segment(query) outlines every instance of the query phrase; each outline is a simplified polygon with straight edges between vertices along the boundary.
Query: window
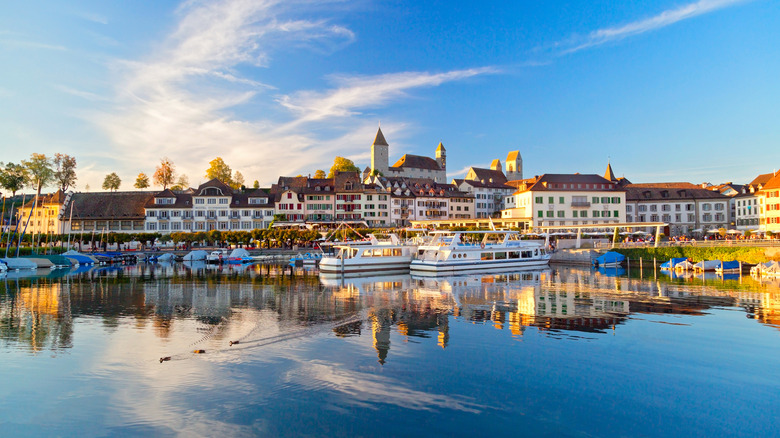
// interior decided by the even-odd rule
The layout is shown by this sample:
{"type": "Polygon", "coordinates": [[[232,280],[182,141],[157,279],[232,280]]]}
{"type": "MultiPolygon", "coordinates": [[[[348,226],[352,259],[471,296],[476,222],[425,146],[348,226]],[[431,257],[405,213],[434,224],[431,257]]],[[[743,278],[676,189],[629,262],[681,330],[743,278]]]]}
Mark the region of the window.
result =
{"type": "Polygon", "coordinates": [[[564,197],[560,196],[562,197],[559,197],[559,204],[563,204],[564,202],[564,197]]]}
{"type": "Polygon", "coordinates": [[[552,218],[550,217],[554,217],[554,211],[552,211],[548,210],[546,216],[552,218]]]}
{"type": "Polygon", "coordinates": [[[200,198],[196,198],[195,200],[195,204],[204,204],[204,199],[200,198]]]}
{"type": "Polygon", "coordinates": [[[561,218],[565,217],[564,214],[566,213],[563,211],[558,211],[557,213],[557,217],[561,218]]]}
{"type": "Polygon", "coordinates": [[[540,210],[540,211],[537,212],[537,217],[541,218],[544,217],[544,212],[540,210]]]}
{"type": "Polygon", "coordinates": [[[554,202],[554,198],[555,197],[552,196],[548,197],[548,202],[549,204],[553,204],[554,202]]]}
{"type": "Polygon", "coordinates": [[[613,213],[613,217],[617,217],[615,218],[619,217],[619,212],[618,210],[614,210],[613,213]]]}
{"type": "Polygon", "coordinates": [[[208,198],[210,199],[207,199],[207,204],[212,205],[216,204],[216,199],[212,198],[208,198]]]}
{"type": "Polygon", "coordinates": [[[600,212],[598,210],[594,210],[592,216],[592,217],[596,218],[600,217],[600,212]]]}
{"type": "Polygon", "coordinates": [[[580,211],[579,214],[581,218],[583,218],[587,217],[587,210],[583,210],[585,211],[580,211]]]}
{"type": "Polygon", "coordinates": [[[578,216],[578,212],[579,211],[575,210],[572,212],[572,216],[575,218],[579,217],[578,216]]]}
{"type": "Polygon", "coordinates": [[[228,204],[229,202],[230,201],[226,198],[220,198],[219,200],[219,204],[228,204]]]}
{"type": "Polygon", "coordinates": [[[599,198],[597,197],[592,197],[592,203],[595,204],[599,203],[599,198]]]}

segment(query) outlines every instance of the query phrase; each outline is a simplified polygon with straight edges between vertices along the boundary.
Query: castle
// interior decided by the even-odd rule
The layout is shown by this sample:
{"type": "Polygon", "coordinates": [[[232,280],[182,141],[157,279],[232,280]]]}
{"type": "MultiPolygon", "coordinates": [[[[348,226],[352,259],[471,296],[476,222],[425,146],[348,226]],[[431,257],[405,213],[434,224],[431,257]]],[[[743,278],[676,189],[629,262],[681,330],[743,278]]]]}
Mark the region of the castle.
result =
{"type": "Polygon", "coordinates": [[[393,166],[389,166],[389,145],[379,127],[371,149],[371,167],[365,169],[363,177],[367,178],[378,173],[385,177],[425,178],[433,180],[437,183],[446,184],[446,150],[441,141],[435,151],[435,159],[427,157],[409,154],[403,155],[393,166]]]}

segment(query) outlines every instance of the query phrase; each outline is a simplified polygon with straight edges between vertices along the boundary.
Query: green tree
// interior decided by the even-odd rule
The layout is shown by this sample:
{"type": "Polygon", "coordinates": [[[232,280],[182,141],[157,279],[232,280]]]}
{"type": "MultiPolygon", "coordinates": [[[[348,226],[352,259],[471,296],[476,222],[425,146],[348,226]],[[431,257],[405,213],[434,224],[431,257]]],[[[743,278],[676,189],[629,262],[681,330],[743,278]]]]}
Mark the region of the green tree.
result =
{"type": "Polygon", "coordinates": [[[28,185],[36,190],[37,195],[40,195],[41,189],[54,181],[54,170],[50,159],[44,154],[32,153],[29,160],[21,162],[27,168],[28,174],[28,185]]]}
{"type": "Polygon", "coordinates": [[[215,159],[209,162],[210,167],[206,171],[206,178],[210,180],[215,178],[229,185],[232,185],[232,172],[231,168],[227,165],[221,157],[216,157],[215,159]]]}
{"type": "Polygon", "coordinates": [[[176,182],[176,184],[171,187],[171,190],[184,190],[189,186],[189,182],[188,178],[185,174],[181,174],[183,175],[180,175],[176,182]]]}
{"type": "Polygon", "coordinates": [[[75,158],[66,154],[55,153],[53,161],[54,167],[54,179],[59,183],[59,189],[65,192],[72,186],[74,186],[77,179],[75,170],[77,164],[75,158]]]}
{"type": "Polygon", "coordinates": [[[244,177],[241,172],[237,171],[235,171],[232,180],[231,186],[233,189],[237,189],[241,188],[244,184],[245,182],[244,177]]]}
{"type": "Polygon", "coordinates": [[[353,161],[343,157],[339,156],[335,157],[333,166],[331,168],[327,177],[330,178],[334,177],[336,172],[343,172],[358,171],[359,173],[359,168],[355,165],[353,161]]]}
{"type": "Polygon", "coordinates": [[[134,185],[135,188],[140,189],[148,188],[150,184],[149,182],[149,178],[145,173],[141,172],[137,177],[136,181],[134,185]]]}
{"type": "Polygon", "coordinates": [[[255,189],[259,189],[260,187],[259,181],[257,180],[255,180],[253,184],[253,188],[255,189]]]}
{"type": "Polygon", "coordinates": [[[0,184],[3,188],[12,192],[13,196],[15,196],[16,192],[22,189],[28,179],[27,169],[25,166],[8,162],[0,171],[0,184]]]}
{"type": "Polygon", "coordinates": [[[326,178],[326,174],[324,170],[318,169],[317,169],[314,174],[313,178],[318,179],[322,179],[326,178]]]}
{"type": "Polygon", "coordinates": [[[118,190],[121,184],[121,180],[119,176],[114,172],[112,172],[105,177],[102,187],[105,190],[110,190],[114,191],[118,190]]]}
{"type": "Polygon", "coordinates": [[[156,185],[162,186],[164,190],[168,188],[168,186],[172,185],[175,179],[175,167],[172,161],[166,157],[161,159],[160,166],[157,167],[153,176],[153,179],[156,185]]]}

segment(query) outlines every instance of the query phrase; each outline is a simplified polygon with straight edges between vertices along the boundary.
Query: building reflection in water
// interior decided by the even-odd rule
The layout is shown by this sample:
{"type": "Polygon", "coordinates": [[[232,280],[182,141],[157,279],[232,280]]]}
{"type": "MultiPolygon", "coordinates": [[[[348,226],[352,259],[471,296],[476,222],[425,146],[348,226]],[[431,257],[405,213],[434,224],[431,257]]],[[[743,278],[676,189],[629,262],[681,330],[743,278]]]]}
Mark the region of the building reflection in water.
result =
{"type": "Polygon", "coordinates": [[[159,339],[170,339],[180,321],[196,322],[217,339],[251,331],[264,324],[279,333],[324,325],[338,337],[361,336],[365,327],[371,330],[372,346],[380,363],[387,363],[393,338],[401,342],[430,340],[443,349],[456,340],[451,337],[450,326],[460,321],[508,331],[520,339],[530,328],[556,336],[572,332],[602,333],[615,329],[636,314],[703,315],[712,307],[742,307],[750,318],[775,327],[780,324],[780,285],[777,280],[758,282],[750,278],[731,280],[692,277],[672,278],[662,275],[643,278],[620,276],[613,272],[571,268],[559,268],[536,271],[432,278],[415,278],[405,275],[320,281],[316,272],[271,265],[214,268],[203,265],[141,265],[115,269],[92,269],[74,273],[53,272],[28,278],[8,276],[0,280],[0,338],[4,344],[34,352],[73,347],[74,320],[85,317],[99,317],[105,327],[130,322],[139,328],[150,326],[159,339]],[[357,314],[361,318],[341,324],[357,314]]]}

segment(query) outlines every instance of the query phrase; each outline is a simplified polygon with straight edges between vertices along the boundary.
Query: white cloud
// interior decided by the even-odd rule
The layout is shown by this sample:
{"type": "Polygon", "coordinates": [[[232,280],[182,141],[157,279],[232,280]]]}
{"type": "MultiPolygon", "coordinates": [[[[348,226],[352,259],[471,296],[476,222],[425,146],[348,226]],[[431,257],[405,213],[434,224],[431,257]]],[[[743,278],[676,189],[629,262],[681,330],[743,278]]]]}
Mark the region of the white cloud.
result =
{"type": "Polygon", "coordinates": [[[601,29],[592,32],[583,39],[574,39],[564,45],[571,45],[561,53],[566,54],[618,40],[668,26],[681,21],[751,0],[701,0],[677,8],[664,11],[659,14],[649,18],[629,23],[621,26],[601,29]]]}
{"type": "Polygon", "coordinates": [[[118,61],[114,66],[120,77],[116,104],[112,110],[96,115],[95,119],[107,134],[128,175],[136,175],[140,170],[150,174],[162,156],[169,156],[179,172],[187,174],[192,185],[201,181],[210,160],[219,155],[235,170],[241,171],[250,182],[256,178],[263,184],[274,182],[279,175],[307,174],[318,168],[329,168],[334,155],[363,157],[376,130],[376,122],[356,119],[357,111],[378,107],[405,96],[406,90],[432,86],[494,72],[490,67],[446,72],[404,72],[372,76],[333,76],[334,89],[299,91],[280,97],[266,95],[274,87],[239,72],[239,66],[268,66],[281,44],[322,51],[352,42],[356,38],[351,30],[324,19],[310,20],[288,19],[302,4],[271,1],[241,0],[223,0],[218,2],[190,1],[178,8],[179,22],[172,33],[148,59],[118,61]],[[240,115],[241,108],[250,106],[262,115],[251,118],[240,115]]]}

